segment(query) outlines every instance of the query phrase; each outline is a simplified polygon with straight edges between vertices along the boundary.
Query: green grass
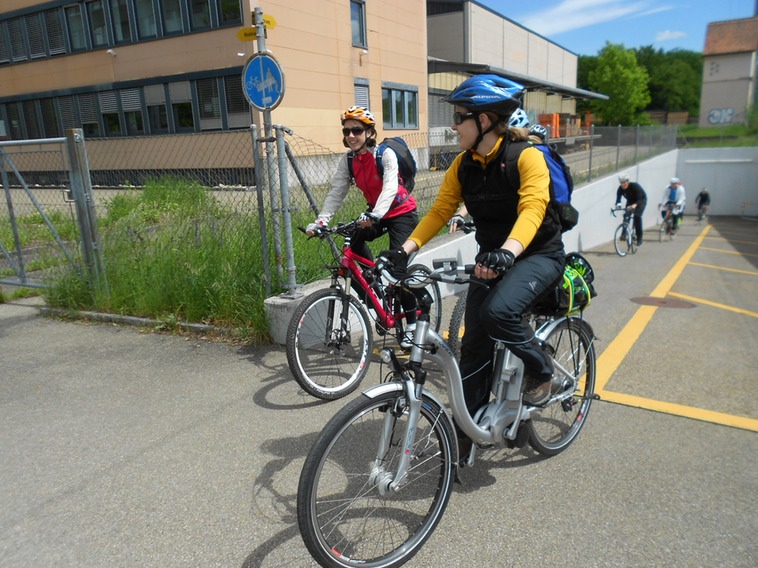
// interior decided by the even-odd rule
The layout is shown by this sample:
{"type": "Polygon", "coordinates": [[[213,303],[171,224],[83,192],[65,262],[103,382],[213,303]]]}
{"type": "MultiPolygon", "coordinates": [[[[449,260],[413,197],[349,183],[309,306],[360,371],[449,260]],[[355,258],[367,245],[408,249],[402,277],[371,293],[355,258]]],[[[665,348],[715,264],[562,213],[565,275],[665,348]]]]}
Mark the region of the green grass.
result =
{"type": "Polygon", "coordinates": [[[220,206],[211,193],[198,185],[170,178],[148,183],[143,191],[134,191],[118,196],[106,205],[106,213],[99,224],[108,288],[90,289],[88,282],[75,271],[67,268],[55,272],[45,298],[50,305],[66,309],[99,311],[154,318],[168,323],[182,321],[208,324],[234,329],[238,338],[258,342],[268,340],[267,324],[263,304],[266,295],[261,250],[261,229],[253,211],[240,212],[220,206]]]}

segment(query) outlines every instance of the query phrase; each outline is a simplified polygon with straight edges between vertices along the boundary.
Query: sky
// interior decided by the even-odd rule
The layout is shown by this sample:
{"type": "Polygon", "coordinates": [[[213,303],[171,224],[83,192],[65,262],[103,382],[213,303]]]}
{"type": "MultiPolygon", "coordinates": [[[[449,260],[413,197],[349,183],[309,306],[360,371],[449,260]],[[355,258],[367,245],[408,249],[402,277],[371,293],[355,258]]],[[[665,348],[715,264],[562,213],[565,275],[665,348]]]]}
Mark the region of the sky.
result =
{"type": "Polygon", "coordinates": [[[578,55],[597,55],[606,43],[622,44],[627,48],[636,48],[650,45],[661,50],[684,49],[699,52],[703,51],[707,24],[712,22],[754,17],[758,4],[758,0],[543,0],[536,2],[517,0],[476,0],[481,4],[501,14],[578,55]]]}

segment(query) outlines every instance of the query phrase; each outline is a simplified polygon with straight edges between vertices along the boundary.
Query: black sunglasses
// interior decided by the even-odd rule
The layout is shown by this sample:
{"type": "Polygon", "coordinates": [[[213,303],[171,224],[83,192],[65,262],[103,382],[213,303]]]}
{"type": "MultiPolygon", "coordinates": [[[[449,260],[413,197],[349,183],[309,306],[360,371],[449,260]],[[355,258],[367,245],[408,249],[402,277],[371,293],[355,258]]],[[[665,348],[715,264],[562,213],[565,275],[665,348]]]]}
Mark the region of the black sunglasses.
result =
{"type": "Polygon", "coordinates": [[[472,112],[466,113],[456,112],[453,113],[453,121],[455,125],[460,125],[466,120],[474,117],[477,114],[472,112]]]}
{"type": "Polygon", "coordinates": [[[342,130],[343,136],[348,137],[352,132],[353,136],[358,136],[363,133],[367,129],[360,127],[353,127],[351,128],[343,128],[342,130]]]}

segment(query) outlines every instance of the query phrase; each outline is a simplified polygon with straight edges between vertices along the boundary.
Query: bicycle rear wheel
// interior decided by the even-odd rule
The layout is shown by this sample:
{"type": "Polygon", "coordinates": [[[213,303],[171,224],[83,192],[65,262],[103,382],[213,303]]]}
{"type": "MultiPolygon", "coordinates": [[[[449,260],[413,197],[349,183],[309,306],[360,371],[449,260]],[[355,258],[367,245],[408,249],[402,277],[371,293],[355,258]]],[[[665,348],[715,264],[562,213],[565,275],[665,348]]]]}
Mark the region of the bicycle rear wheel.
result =
{"type": "MultiPolygon", "coordinates": [[[[558,324],[545,340],[546,349],[551,352],[555,362],[572,375],[572,394],[538,412],[526,423],[529,433],[529,443],[539,453],[550,456],[558,454],[571,444],[579,433],[585,422],[594,396],[596,365],[596,357],[593,340],[593,332],[583,320],[576,318],[567,318],[558,324]]],[[[563,374],[557,372],[558,377],[563,374]]]]}
{"type": "Polygon", "coordinates": [[[626,230],[624,222],[618,226],[614,234],[614,246],[617,254],[622,257],[626,256],[628,253],[628,235],[624,235],[622,239],[622,234],[624,234],[626,230]]]}
{"type": "MultiPolygon", "coordinates": [[[[442,298],[438,281],[431,281],[425,288],[432,298],[432,303],[429,314],[430,320],[430,328],[437,332],[440,330],[442,317],[442,298]]],[[[422,264],[415,264],[408,267],[408,275],[419,274],[426,276],[431,274],[433,270],[422,264]]]]}
{"type": "Polygon", "coordinates": [[[306,546],[315,560],[323,567],[395,567],[403,564],[415,555],[436,527],[448,503],[454,479],[455,441],[454,428],[444,412],[431,398],[423,398],[408,474],[397,492],[386,487],[393,478],[402,452],[408,417],[404,394],[395,390],[372,398],[360,397],[350,402],[333,417],[322,431],[307,456],[299,480],[297,504],[299,530],[306,546]]]}
{"type": "Polygon", "coordinates": [[[356,389],[367,372],[369,367],[373,337],[370,318],[364,306],[353,296],[347,294],[347,304],[343,304],[344,294],[336,289],[323,289],[313,293],[303,300],[293,315],[289,325],[286,340],[287,359],[290,370],[301,387],[312,396],[325,400],[333,400],[347,395],[356,389]]]}

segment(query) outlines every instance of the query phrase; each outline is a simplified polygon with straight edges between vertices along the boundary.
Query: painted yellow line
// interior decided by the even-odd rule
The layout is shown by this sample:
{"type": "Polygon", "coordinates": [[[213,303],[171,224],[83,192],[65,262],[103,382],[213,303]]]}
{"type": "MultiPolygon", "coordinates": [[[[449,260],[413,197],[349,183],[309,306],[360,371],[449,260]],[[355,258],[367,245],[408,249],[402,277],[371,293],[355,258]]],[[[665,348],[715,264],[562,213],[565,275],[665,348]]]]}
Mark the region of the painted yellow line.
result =
{"type": "Polygon", "coordinates": [[[758,271],[749,271],[718,266],[714,265],[707,264],[695,262],[689,263],[694,266],[698,266],[702,267],[715,269],[724,271],[733,272],[750,275],[758,276],[758,271]]]}
{"type": "Polygon", "coordinates": [[[745,253],[737,251],[716,248],[706,247],[704,246],[699,249],[703,250],[716,252],[743,256],[758,257],[758,254],[752,253],[745,253]]]}
{"type": "Polygon", "coordinates": [[[744,241],[729,239],[722,237],[710,236],[706,238],[718,240],[723,240],[727,241],[731,243],[745,244],[752,245],[758,245],[758,242],[752,241],[744,241]]]}
{"type": "MultiPolygon", "coordinates": [[[[652,306],[641,306],[621,331],[609,344],[597,360],[596,390],[603,390],[610,379],[619,367],[654,315],[658,307],[652,306]]],[[[711,227],[710,225],[704,228],[685,253],[653,291],[651,296],[660,298],[664,298],[671,289],[698,248],[711,227]]]]}
{"type": "Polygon", "coordinates": [[[758,312],[755,312],[734,307],[710,301],[705,299],[693,297],[673,292],[669,292],[669,296],[675,297],[692,302],[711,306],[720,309],[729,311],[740,314],[758,318],[758,312]]]}
{"type": "Polygon", "coordinates": [[[701,409],[680,404],[670,403],[622,393],[606,391],[597,392],[602,400],[625,405],[689,418],[738,428],[758,432],[758,420],[724,413],[701,409]]]}

